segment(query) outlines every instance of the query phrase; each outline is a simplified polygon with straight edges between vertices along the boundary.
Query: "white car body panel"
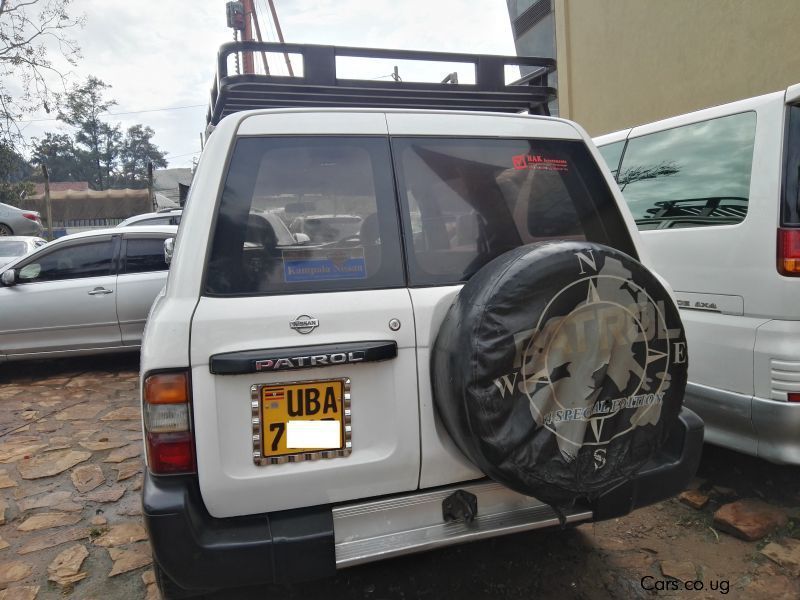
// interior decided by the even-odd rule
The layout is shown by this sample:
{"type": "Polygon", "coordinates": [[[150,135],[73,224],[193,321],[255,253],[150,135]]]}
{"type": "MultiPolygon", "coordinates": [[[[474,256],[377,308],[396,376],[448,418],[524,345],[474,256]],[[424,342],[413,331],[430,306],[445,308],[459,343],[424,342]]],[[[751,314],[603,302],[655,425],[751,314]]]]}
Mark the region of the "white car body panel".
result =
{"type": "Polygon", "coordinates": [[[199,484],[203,500],[211,515],[220,518],[364,498],[475,479],[484,476],[450,441],[435,413],[429,377],[430,349],[440,323],[461,286],[252,297],[218,298],[203,296],[203,272],[228,161],[237,136],[310,134],[383,135],[446,135],[584,140],[604,173],[639,253],[642,249],[631,214],[586,132],[569,121],[531,116],[429,111],[323,109],[238,112],[222,120],[207,141],[184,212],[175,245],[169,284],[154,304],[144,336],[141,364],[142,377],[153,369],[190,367],[199,484]],[[259,383],[336,378],[351,378],[353,450],[349,457],[264,466],[253,464],[249,386],[259,383]],[[371,340],[396,340],[399,356],[389,361],[357,365],[345,365],[267,374],[211,375],[208,358],[217,353],[371,340]],[[303,314],[318,318],[321,326],[306,336],[289,329],[289,322],[303,314]],[[391,332],[389,318],[398,318],[402,328],[391,332]]]}
{"type": "Polygon", "coordinates": [[[597,137],[594,141],[600,146],[707,120],[747,112],[757,114],[747,216],[740,224],[648,230],[640,232],[656,269],[673,286],[686,330],[690,360],[687,404],[706,421],[706,440],[778,462],[800,463],[800,405],[786,403],[788,391],[800,392],[800,347],[797,324],[800,319],[800,305],[796,300],[800,280],[779,274],[776,267],[777,230],[780,226],[782,173],[785,141],[786,105],[800,100],[800,84],[786,90],[714,107],[597,137]],[[763,409],[770,415],[771,429],[760,415],[763,409]]]}

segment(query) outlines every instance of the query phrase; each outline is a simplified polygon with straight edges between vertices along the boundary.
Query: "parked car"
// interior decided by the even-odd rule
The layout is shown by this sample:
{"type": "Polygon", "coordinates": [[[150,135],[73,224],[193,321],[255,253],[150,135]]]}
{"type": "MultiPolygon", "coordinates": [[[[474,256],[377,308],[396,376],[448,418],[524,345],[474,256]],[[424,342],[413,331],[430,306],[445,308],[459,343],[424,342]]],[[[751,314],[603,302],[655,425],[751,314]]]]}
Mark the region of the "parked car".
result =
{"type": "MultiPolygon", "coordinates": [[[[516,107],[546,106],[551,92],[536,85],[502,86],[504,57],[458,56],[481,66],[475,86],[460,100],[483,112],[494,102],[504,114],[427,109],[431,105],[460,102],[453,85],[391,85],[392,108],[376,109],[375,84],[336,86],[335,47],[267,45],[263,49],[304,53],[306,78],[218,75],[209,115],[223,116],[207,139],[175,246],[169,284],[154,302],[142,344],[140,383],[147,463],[143,486],[143,514],[153,552],[155,577],[165,599],[238,586],[326,577],[346,567],[471,540],[546,527],[617,517],[683,490],[698,466],[702,444],[702,420],[681,405],[686,377],[686,346],[678,311],[667,285],[650,269],[628,209],[585,131],[570,121],[513,113],[516,107]],[[311,240],[280,245],[255,210],[298,216],[311,240]],[[307,226],[322,215],[347,215],[347,223],[316,239],[307,226]],[[238,112],[238,94],[271,108],[238,112]],[[297,97],[309,98],[312,108],[274,106],[297,97]],[[319,108],[321,98],[341,108],[319,108]]],[[[242,45],[227,44],[218,63],[224,70],[226,52],[242,51],[242,45]]],[[[400,53],[438,61],[436,53],[400,53]]],[[[388,59],[392,51],[371,51],[388,59]]]]}
{"type": "Polygon", "coordinates": [[[706,422],[706,441],[778,463],[800,464],[800,304],[797,300],[800,287],[800,84],[789,89],[678,116],[599,137],[595,140],[622,189],[655,266],[673,286],[686,328],[691,357],[686,402],[706,422]]]}
{"type": "Polygon", "coordinates": [[[0,239],[0,268],[19,257],[24,255],[48,243],[44,238],[29,236],[5,236],[0,239]]]}
{"type": "Polygon", "coordinates": [[[0,269],[0,362],[15,360],[136,350],[139,346],[147,315],[155,297],[166,282],[168,271],[164,256],[164,241],[175,236],[177,228],[173,226],[141,226],[121,230],[114,228],[78,233],[60,238],[11,263],[0,269]]]}
{"type": "Polygon", "coordinates": [[[166,209],[156,212],[146,213],[129,217],[117,225],[117,227],[126,227],[136,225],[180,225],[183,208],[176,208],[174,209],[166,209]]]}
{"type": "Polygon", "coordinates": [[[29,236],[40,237],[43,233],[43,228],[39,212],[34,211],[23,210],[0,202],[0,236],[29,236]]]}

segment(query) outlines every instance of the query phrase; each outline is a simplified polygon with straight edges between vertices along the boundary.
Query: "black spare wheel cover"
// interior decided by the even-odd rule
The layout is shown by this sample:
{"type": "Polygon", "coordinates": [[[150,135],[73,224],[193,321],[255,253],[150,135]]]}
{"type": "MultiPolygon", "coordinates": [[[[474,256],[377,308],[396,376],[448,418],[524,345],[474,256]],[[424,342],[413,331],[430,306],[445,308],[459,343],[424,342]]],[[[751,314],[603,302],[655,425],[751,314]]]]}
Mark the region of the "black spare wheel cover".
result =
{"type": "Polygon", "coordinates": [[[432,381],[437,409],[445,427],[461,451],[491,478],[515,490],[554,505],[567,506],[579,498],[591,499],[630,477],[659,450],[679,414],[687,379],[687,347],[679,315],[665,288],[646,267],[622,252],[595,243],[558,241],[522,246],[489,262],[465,284],[447,314],[436,339],[432,359],[432,381]]]}

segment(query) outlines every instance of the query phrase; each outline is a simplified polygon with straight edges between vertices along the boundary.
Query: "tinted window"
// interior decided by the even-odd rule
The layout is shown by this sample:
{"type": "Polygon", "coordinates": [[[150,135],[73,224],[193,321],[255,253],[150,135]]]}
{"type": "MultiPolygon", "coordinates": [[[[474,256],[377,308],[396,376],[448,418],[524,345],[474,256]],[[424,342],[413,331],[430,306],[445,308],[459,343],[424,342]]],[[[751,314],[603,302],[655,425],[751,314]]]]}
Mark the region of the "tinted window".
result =
{"type": "Polygon", "coordinates": [[[783,204],[783,225],[800,225],[800,106],[791,106],[788,110],[788,120],[786,149],[785,180],[783,188],[784,199],[783,204]]]}
{"type": "Polygon", "coordinates": [[[219,208],[206,275],[206,292],[212,295],[290,293],[347,290],[402,286],[404,282],[389,149],[386,138],[325,137],[281,137],[247,138],[238,141],[232,158],[219,208]]]}
{"type": "Polygon", "coordinates": [[[630,238],[605,181],[583,142],[529,140],[401,138],[393,141],[406,232],[410,281],[412,285],[448,284],[466,280],[482,266],[500,254],[524,244],[553,239],[588,240],[611,245],[635,256],[630,238]]]}
{"type": "Polygon", "coordinates": [[[738,223],[744,220],[748,207],[756,118],[755,112],[748,112],[670,129],[629,140],[617,178],[620,187],[640,229],[710,226],[738,223]]]}
{"type": "Polygon", "coordinates": [[[598,147],[599,151],[615,178],[617,177],[618,170],[620,161],[626,140],[623,140],[598,147]]]}
{"type": "Polygon", "coordinates": [[[30,262],[20,268],[20,281],[46,281],[93,277],[111,274],[112,262],[112,241],[108,241],[73,245],[55,250],[39,258],[34,262],[30,262]]]}
{"type": "Polygon", "coordinates": [[[164,238],[129,238],[126,242],[126,246],[125,273],[135,273],[168,270],[168,266],[165,261],[164,256],[164,238]]]}

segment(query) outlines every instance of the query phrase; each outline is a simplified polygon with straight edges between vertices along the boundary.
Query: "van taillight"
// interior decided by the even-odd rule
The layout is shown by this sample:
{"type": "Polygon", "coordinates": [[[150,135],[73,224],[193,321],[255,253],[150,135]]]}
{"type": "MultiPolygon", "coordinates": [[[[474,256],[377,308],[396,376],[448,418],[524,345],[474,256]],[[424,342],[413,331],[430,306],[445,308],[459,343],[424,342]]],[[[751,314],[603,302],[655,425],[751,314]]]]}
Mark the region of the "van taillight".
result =
{"type": "Polygon", "coordinates": [[[192,473],[196,471],[193,435],[191,428],[190,407],[189,375],[187,371],[157,373],[147,376],[144,381],[143,392],[143,413],[147,450],[147,461],[150,471],[155,474],[167,474],[192,473]]]}
{"type": "Polygon", "coordinates": [[[787,276],[800,276],[800,229],[789,229],[783,228],[778,230],[777,257],[777,268],[780,273],[787,276]]]}

